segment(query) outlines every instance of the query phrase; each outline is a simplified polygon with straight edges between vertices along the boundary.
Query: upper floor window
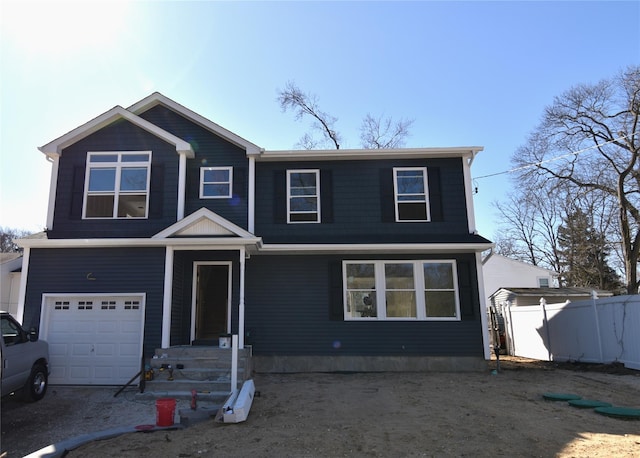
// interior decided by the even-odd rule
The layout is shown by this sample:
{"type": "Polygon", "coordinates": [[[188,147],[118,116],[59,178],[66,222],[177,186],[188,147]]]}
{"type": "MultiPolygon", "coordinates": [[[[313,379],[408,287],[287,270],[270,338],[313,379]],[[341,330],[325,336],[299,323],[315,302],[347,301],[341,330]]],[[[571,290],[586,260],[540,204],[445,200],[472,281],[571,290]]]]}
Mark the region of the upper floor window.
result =
{"type": "Polygon", "coordinates": [[[287,170],[287,223],[316,223],[320,222],[320,170],[287,170]]]}
{"type": "Polygon", "coordinates": [[[200,167],[200,198],[212,199],[221,198],[232,198],[233,178],[232,167],[200,167]]]}
{"type": "Polygon", "coordinates": [[[547,277],[538,277],[538,287],[542,288],[546,288],[550,287],[549,278],[547,277]]]}
{"type": "Polygon", "coordinates": [[[430,221],[428,194],[427,171],[426,167],[399,167],[393,169],[394,179],[395,211],[395,217],[397,222],[405,222],[430,221]]]}
{"type": "Polygon", "coordinates": [[[345,319],[434,320],[460,320],[460,313],[455,260],[413,260],[411,261],[345,261],[343,267],[345,319]]]}
{"type": "Polygon", "coordinates": [[[84,218],[146,218],[148,213],[148,204],[151,156],[151,151],[142,152],[92,152],[88,154],[85,184],[84,218]]]}

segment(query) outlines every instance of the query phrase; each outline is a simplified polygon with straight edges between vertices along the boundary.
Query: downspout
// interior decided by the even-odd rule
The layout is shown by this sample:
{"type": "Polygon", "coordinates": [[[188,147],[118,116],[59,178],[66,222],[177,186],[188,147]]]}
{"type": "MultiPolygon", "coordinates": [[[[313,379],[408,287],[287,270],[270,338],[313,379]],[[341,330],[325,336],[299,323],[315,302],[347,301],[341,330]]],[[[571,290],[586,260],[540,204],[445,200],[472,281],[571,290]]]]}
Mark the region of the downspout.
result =
{"type": "Polygon", "coordinates": [[[248,231],[253,234],[255,230],[255,156],[249,156],[248,161],[249,159],[248,182],[248,231]]]}
{"type": "Polygon", "coordinates": [[[187,157],[185,152],[180,152],[179,155],[178,185],[177,200],[177,221],[184,219],[185,205],[186,183],[186,161],[187,157]]]}
{"type": "Polygon", "coordinates": [[[482,267],[482,253],[476,251],[476,264],[478,288],[480,307],[480,314],[482,330],[484,360],[491,360],[490,352],[490,348],[488,330],[487,310],[482,267]]]}
{"type": "Polygon", "coordinates": [[[473,200],[472,181],[470,168],[478,152],[478,151],[473,150],[470,158],[465,161],[463,157],[463,170],[465,186],[465,195],[467,207],[468,227],[469,233],[473,234],[477,233],[473,200]]]}
{"type": "MultiPolygon", "coordinates": [[[[24,308],[26,292],[30,254],[30,247],[23,247],[21,275],[20,282],[18,301],[16,313],[16,318],[18,322],[23,323],[24,317],[24,308]]],[[[40,315],[42,316],[42,312],[40,315]]],[[[41,326],[42,328],[42,321],[41,326]]]]}
{"type": "Polygon", "coordinates": [[[171,313],[171,301],[172,293],[173,273],[174,247],[167,246],[165,256],[164,294],[163,294],[162,317],[162,323],[161,344],[162,348],[170,348],[171,313]]]}
{"type": "Polygon", "coordinates": [[[246,249],[244,246],[240,248],[239,253],[240,280],[239,281],[239,304],[238,327],[238,331],[239,339],[238,348],[243,350],[244,346],[245,326],[245,305],[244,301],[245,297],[245,261],[246,249]]]}
{"type": "Polygon", "coordinates": [[[46,158],[52,165],[50,181],[50,185],[48,206],[46,224],[46,229],[53,229],[55,199],[57,188],[57,178],[59,166],[59,162],[60,154],[47,154],[46,158]]]}

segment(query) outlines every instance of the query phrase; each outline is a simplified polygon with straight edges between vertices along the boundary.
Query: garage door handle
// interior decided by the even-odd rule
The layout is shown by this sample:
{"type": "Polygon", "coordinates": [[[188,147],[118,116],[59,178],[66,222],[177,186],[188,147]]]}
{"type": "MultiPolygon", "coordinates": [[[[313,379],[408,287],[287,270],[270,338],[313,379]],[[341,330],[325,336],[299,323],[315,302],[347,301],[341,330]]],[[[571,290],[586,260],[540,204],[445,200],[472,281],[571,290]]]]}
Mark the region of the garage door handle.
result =
{"type": "Polygon", "coordinates": [[[91,351],[92,353],[95,352],[95,347],[92,345],[91,351]]]}

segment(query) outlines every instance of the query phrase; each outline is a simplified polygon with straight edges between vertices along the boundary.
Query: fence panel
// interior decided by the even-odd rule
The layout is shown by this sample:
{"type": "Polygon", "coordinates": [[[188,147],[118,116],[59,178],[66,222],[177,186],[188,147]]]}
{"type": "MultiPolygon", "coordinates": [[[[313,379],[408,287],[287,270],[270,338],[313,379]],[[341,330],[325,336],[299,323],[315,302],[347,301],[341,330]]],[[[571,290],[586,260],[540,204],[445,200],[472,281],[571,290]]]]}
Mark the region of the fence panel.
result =
{"type": "Polygon", "coordinates": [[[541,300],[541,305],[529,306],[506,306],[502,308],[510,354],[518,356],[542,360],[573,361],[600,363],[622,362],[629,368],[640,369],[640,295],[633,295],[555,304],[547,304],[541,300]]]}

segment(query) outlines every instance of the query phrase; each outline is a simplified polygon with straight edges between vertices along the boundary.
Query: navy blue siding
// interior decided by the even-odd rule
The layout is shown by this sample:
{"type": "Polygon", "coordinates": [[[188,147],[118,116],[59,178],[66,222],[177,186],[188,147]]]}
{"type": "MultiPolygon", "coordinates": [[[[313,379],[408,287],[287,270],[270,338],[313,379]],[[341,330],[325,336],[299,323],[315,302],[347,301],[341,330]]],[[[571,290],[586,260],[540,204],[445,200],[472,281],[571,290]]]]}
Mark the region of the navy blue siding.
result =
{"type": "Polygon", "coordinates": [[[47,232],[50,238],[149,237],[176,221],[177,199],[178,156],[174,145],[169,144],[127,121],[118,121],[64,149],[60,158],[58,176],[54,220],[54,227],[47,232]],[[114,151],[139,151],[148,150],[152,151],[152,162],[150,200],[150,214],[148,219],[82,219],[82,210],[87,152],[114,151]]]}
{"type": "Polygon", "coordinates": [[[256,163],[256,233],[263,237],[264,243],[339,243],[454,242],[469,241],[466,201],[461,157],[456,159],[437,159],[382,161],[367,160],[355,161],[281,163],[256,163]],[[393,166],[425,166],[429,169],[433,218],[430,223],[394,223],[393,180],[393,166]],[[322,222],[318,224],[286,224],[286,169],[321,169],[321,184],[322,222]]]}
{"type": "MultiPolygon", "coordinates": [[[[368,259],[364,256],[346,257],[311,255],[307,256],[253,256],[247,263],[246,317],[247,343],[252,344],[255,355],[359,355],[380,356],[403,355],[418,356],[483,356],[482,332],[478,289],[473,279],[476,275],[474,255],[454,255],[458,266],[462,321],[343,321],[341,312],[336,317],[334,301],[341,298],[341,285],[335,286],[336,277],[334,266],[341,266],[342,259],[368,259]]],[[[408,259],[407,256],[393,256],[383,255],[370,259],[408,259]]],[[[411,257],[417,259],[437,259],[437,257],[421,255],[411,257]]]]}
{"type": "Polygon", "coordinates": [[[161,333],[165,250],[161,248],[97,248],[93,249],[31,249],[28,282],[25,300],[24,323],[28,326],[39,326],[41,310],[42,298],[43,293],[83,294],[122,293],[146,293],[144,349],[145,355],[151,355],[155,348],[161,345],[161,333]],[[95,280],[86,279],[89,272],[95,280]]]}
{"type": "Polygon", "coordinates": [[[189,142],[195,153],[195,159],[187,160],[185,215],[190,214],[203,207],[207,208],[227,219],[240,227],[247,228],[247,187],[248,164],[245,151],[204,128],[161,105],[158,105],[143,113],[140,116],[167,131],[189,142]],[[229,166],[233,167],[234,190],[232,199],[199,199],[200,166],[229,166]]]}

